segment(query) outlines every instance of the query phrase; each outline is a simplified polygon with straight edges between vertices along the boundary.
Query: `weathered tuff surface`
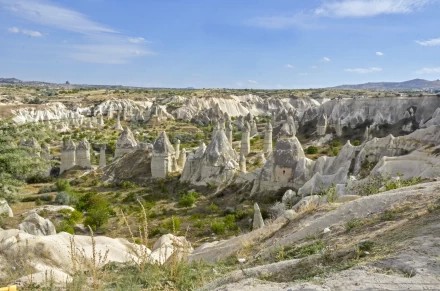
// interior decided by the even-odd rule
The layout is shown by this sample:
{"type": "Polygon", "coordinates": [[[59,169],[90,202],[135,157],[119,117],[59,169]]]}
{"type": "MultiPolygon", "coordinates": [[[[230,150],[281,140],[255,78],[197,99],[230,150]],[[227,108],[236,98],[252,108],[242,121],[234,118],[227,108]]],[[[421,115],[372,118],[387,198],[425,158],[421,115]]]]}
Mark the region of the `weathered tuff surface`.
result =
{"type": "Polygon", "coordinates": [[[286,98],[280,98],[273,96],[264,98],[255,95],[231,96],[227,97],[188,97],[174,96],[164,100],[149,99],[148,101],[114,100],[108,100],[98,105],[89,107],[80,107],[69,109],[60,103],[54,103],[36,108],[23,108],[14,112],[14,121],[20,123],[35,122],[49,120],[77,120],[87,115],[112,114],[119,112],[125,112],[128,120],[150,120],[156,113],[159,118],[172,118],[206,124],[218,119],[220,114],[226,114],[232,117],[245,116],[250,113],[254,116],[268,115],[274,113],[278,117],[290,111],[301,126],[312,121],[317,122],[320,116],[326,115],[328,124],[332,128],[339,126],[353,128],[366,122],[370,123],[374,126],[384,124],[396,124],[403,120],[411,121],[417,127],[428,126],[438,124],[439,116],[440,98],[435,96],[413,97],[346,98],[340,98],[332,100],[294,97],[286,98]],[[176,104],[177,108],[168,113],[164,106],[170,102],[176,104]]]}
{"type": "Polygon", "coordinates": [[[0,263],[0,278],[7,278],[6,272],[8,261],[24,256],[31,269],[29,269],[30,274],[18,279],[17,283],[33,283],[38,284],[47,283],[47,276],[51,277],[56,285],[65,286],[66,282],[71,282],[73,274],[79,270],[87,270],[93,263],[99,269],[110,262],[129,263],[138,262],[144,259],[151,263],[164,264],[176,251],[180,259],[192,250],[191,244],[183,237],[177,237],[171,234],[164,235],[155,243],[151,251],[144,246],[131,243],[125,239],[100,236],[93,237],[78,235],[73,235],[63,232],[53,235],[37,236],[15,229],[0,230],[0,263]],[[95,261],[94,255],[99,256],[95,261]]]}
{"type": "Polygon", "coordinates": [[[440,197],[440,182],[433,182],[364,197],[344,204],[335,204],[331,207],[323,206],[314,213],[299,216],[274,233],[268,225],[265,233],[261,233],[264,229],[236,237],[229,240],[196,248],[193,254],[194,259],[210,261],[221,258],[215,255],[215,250],[221,248],[223,254],[241,253],[237,241],[243,241],[241,248],[247,248],[245,242],[252,243],[250,234],[259,232],[259,242],[254,244],[259,252],[253,257],[258,257],[260,262],[270,259],[282,248],[303,243],[315,235],[339,246],[328,251],[335,252],[344,248],[350,249],[366,240],[387,244],[390,249],[386,256],[373,256],[363,264],[352,267],[344,271],[331,270],[318,281],[314,280],[295,282],[290,282],[293,274],[299,274],[303,259],[293,259],[259,265],[232,272],[221,278],[204,286],[201,290],[372,290],[434,290],[440,285],[440,266],[437,259],[440,254],[440,250],[437,246],[440,242],[440,225],[436,214],[426,210],[427,206],[438,205],[440,197]],[[392,209],[399,209],[415,214],[412,218],[408,216],[387,222],[381,221],[374,227],[365,229],[365,232],[345,232],[343,226],[354,219],[363,221],[392,209]],[[257,279],[262,277],[271,278],[278,282],[262,281],[257,279]],[[325,229],[329,230],[323,237],[322,233],[325,229]]]}
{"type": "Polygon", "coordinates": [[[128,153],[117,159],[110,164],[103,168],[103,173],[102,180],[108,182],[112,182],[119,183],[123,181],[131,181],[136,183],[143,184],[151,178],[151,163],[152,153],[151,149],[138,149],[128,153]]]}

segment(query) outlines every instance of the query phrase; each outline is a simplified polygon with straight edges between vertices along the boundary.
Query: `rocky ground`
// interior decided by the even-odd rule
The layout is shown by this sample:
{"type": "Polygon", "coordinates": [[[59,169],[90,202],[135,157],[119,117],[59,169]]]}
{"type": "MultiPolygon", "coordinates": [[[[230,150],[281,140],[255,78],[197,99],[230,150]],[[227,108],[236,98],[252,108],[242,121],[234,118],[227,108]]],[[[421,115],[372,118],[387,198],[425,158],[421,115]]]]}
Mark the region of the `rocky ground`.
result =
{"type": "Polygon", "coordinates": [[[57,289],[82,290],[86,287],[97,290],[319,290],[436,290],[440,285],[439,237],[440,185],[440,99],[435,95],[407,92],[346,91],[337,89],[272,91],[109,89],[13,86],[0,86],[0,286],[16,283],[28,290],[57,289]]]}

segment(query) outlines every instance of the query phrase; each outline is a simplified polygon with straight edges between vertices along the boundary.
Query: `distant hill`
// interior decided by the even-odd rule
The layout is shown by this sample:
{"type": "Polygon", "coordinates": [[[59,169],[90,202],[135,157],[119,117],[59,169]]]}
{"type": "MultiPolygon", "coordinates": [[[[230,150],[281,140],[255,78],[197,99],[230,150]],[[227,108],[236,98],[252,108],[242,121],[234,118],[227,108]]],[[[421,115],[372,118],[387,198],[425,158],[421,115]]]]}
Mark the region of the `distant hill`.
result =
{"type": "Polygon", "coordinates": [[[333,87],[331,88],[340,89],[366,90],[430,90],[428,89],[440,90],[440,80],[436,80],[432,81],[421,79],[414,79],[409,81],[399,82],[379,82],[375,83],[371,82],[362,84],[348,85],[344,85],[333,87]]]}
{"type": "Polygon", "coordinates": [[[22,83],[22,81],[18,79],[14,78],[0,78],[0,84],[18,84],[22,83]]]}

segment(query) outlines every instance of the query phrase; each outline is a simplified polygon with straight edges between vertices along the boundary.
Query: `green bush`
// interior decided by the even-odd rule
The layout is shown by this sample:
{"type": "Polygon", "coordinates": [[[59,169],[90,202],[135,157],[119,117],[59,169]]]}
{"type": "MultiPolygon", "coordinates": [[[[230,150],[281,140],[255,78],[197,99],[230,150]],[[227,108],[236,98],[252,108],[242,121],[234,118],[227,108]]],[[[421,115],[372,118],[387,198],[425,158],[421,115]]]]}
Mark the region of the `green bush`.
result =
{"type": "Polygon", "coordinates": [[[317,154],[318,152],[318,148],[315,146],[309,146],[306,150],[306,154],[312,155],[313,154],[317,154]]]}
{"type": "Polygon", "coordinates": [[[220,235],[225,233],[226,232],[226,228],[225,223],[221,220],[214,220],[211,225],[211,229],[215,234],[220,235]]]}
{"type": "Polygon", "coordinates": [[[199,195],[197,192],[191,191],[193,192],[188,192],[188,193],[181,196],[178,202],[178,205],[181,207],[192,207],[195,203],[199,195]]]}
{"type": "Polygon", "coordinates": [[[357,146],[361,145],[361,144],[360,140],[354,140],[352,144],[353,146],[357,146]]]}
{"type": "Polygon", "coordinates": [[[72,234],[74,234],[74,225],[82,221],[83,217],[82,213],[76,210],[72,211],[67,210],[65,211],[60,211],[59,213],[63,215],[63,219],[56,227],[57,232],[61,232],[63,231],[72,234]]]}
{"type": "Polygon", "coordinates": [[[234,231],[238,230],[238,227],[236,223],[236,216],[233,214],[229,214],[222,219],[218,219],[214,220],[211,224],[211,231],[218,235],[225,234],[227,230],[228,231],[234,231]]]}
{"type": "Polygon", "coordinates": [[[55,184],[57,191],[61,192],[64,191],[70,191],[71,187],[70,186],[70,182],[68,180],[64,179],[58,179],[55,184]]]}
{"type": "Polygon", "coordinates": [[[76,208],[81,211],[86,211],[86,217],[84,221],[84,224],[91,227],[94,230],[98,229],[104,225],[108,220],[112,211],[109,202],[101,195],[94,193],[88,193],[79,199],[78,203],[76,204],[76,208]]]}

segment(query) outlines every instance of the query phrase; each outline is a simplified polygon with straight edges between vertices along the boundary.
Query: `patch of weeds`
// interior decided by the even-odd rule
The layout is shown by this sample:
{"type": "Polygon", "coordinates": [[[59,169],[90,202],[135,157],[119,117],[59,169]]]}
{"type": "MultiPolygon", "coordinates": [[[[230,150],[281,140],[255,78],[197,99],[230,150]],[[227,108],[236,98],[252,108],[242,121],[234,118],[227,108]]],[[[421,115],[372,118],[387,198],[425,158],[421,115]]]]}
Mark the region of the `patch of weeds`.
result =
{"type": "Polygon", "coordinates": [[[124,189],[133,189],[139,187],[136,183],[129,181],[123,181],[122,183],[121,181],[120,187],[124,189]]]}
{"type": "Polygon", "coordinates": [[[74,226],[78,223],[82,221],[83,217],[82,213],[76,210],[72,211],[67,210],[65,211],[60,211],[60,212],[63,216],[63,220],[59,222],[56,226],[57,233],[58,232],[64,232],[62,231],[72,234],[74,234],[74,226]]]}
{"type": "Polygon", "coordinates": [[[161,226],[165,229],[175,234],[176,233],[180,230],[182,222],[180,218],[178,217],[172,216],[172,217],[164,221],[161,226]]]}
{"type": "Polygon", "coordinates": [[[214,213],[218,213],[220,209],[219,206],[218,206],[214,203],[212,202],[208,207],[208,208],[210,212],[216,214],[214,213]]]}
{"type": "Polygon", "coordinates": [[[283,247],[277,252],[276,257],[275,255],[277,261],[281,261],[283,260],[303,258],[312,255],[319,253],[325,248],[325,244],[322,240],[318,240],[316,241],[302,246],[294,247],[283,247]]]}
{"type": "Polygon", "coordinates": [[[346,231],[348,232],[361,227],[366,223],[362,220],[357,218],[355,218],[346,222],[345,227],[346,231]]]}

